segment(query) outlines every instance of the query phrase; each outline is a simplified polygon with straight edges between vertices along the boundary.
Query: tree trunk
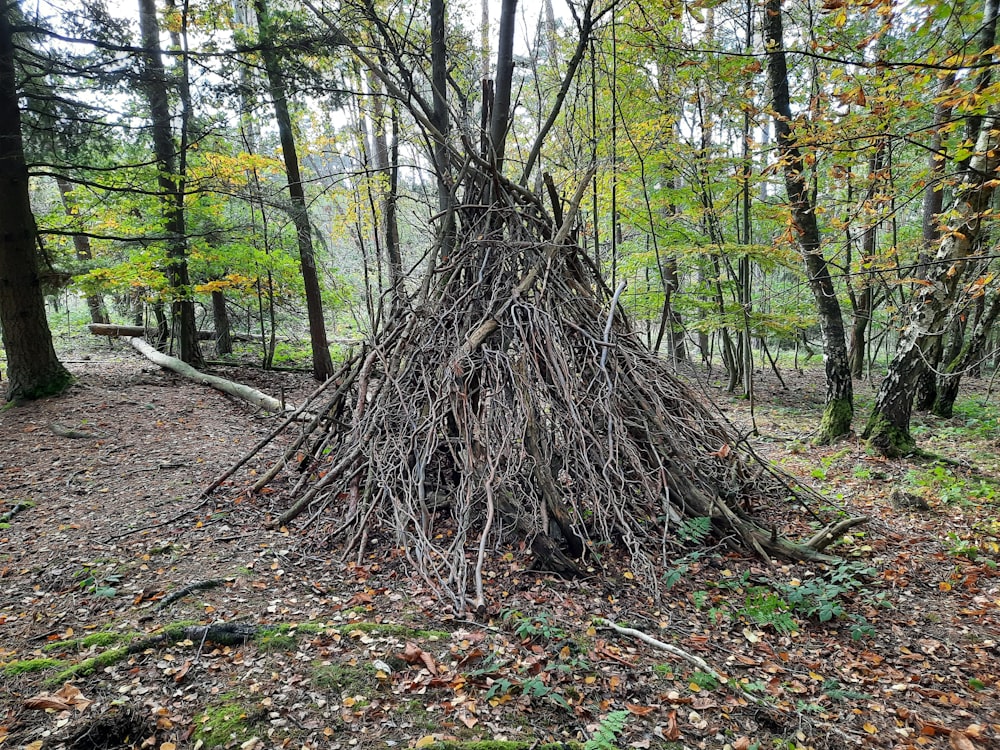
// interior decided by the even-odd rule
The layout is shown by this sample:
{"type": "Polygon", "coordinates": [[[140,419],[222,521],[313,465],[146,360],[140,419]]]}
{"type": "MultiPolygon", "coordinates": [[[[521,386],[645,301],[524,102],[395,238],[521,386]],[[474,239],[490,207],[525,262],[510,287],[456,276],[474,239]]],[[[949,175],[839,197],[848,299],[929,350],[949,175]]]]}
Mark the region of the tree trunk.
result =
{"type": "Polygon", "coordinates": [[[226,303],[225,294],[220,290],[213,290],[211,294],[216,348],[216,354],[232,354],[232,338],[226,303]]]}
{"type": "Polygon", "coordinates": [[[808,192],[804,162],[791,129],[792,121],[786,58],[784,51],[781,0],[767,0],[765,11],[765,40],[768,51],[768,76],[773,96],[774,122],[794,229],[817,307],[823,339],[827,388],[825,408],[816,442],[828,443],[849,432],[853,415],[853,384],[848,358],[842,314],[831,275],[821,249],[821,240],[813,201],[808,192]]]}
{"type": "Polygon", "coordinates": [[[61,392],[73,380],[55,354],[50,330],[48,326],[36,252],[37,235],[29,198],[27,169],[24,155],[15,67],[15,53],[11,15],[17,12],[14,3],[5,3],[0,10],[0,205],[4,206],[3,230],[0,234],[0,326],[8,364],[8,386],[6,396],[10,402],[43,397],[61,392]]]}
{"type": "Polygon", "coordinates": [[[173,298],[171,308],[177,329],[181,359],[195,367],[203,365],[203,358],[198,344],[195,312],[187,263],[187,244],[183,200],[183,187],[178,179],[176,146],[173,138],[166,72],[160,50],[160,33],[155,0],[139,0],[139,18],[145,64],[143,87],[150,111],[153,150],[158,169],[158,180],[168,240],[168,255],[167,274],[173,298]]]}
{"type": "Polygon", "coordinates": [[[901,335],[897,350],[877,394],[875,405],[864,432],[871,446],[886,456],[900,455],[912,449],[915,444],[909,430],[912,403],[916,384],[926,358],[926,353],[946,320],[961,289],[966,267],[983,231],[984,211],[988,211],[994,190],[993,180],[1000,162],[1000,135],[997,111],[992,109],[985,117],[970,165],[956,191],[953,205],[948,213],[949,226],[939,243],[936,255],[925,280],[914,292],[907,321],[901,335]]]}
{"type": "Polygon", "coordinates": [[[937,375],[937,396],[932,410],[935,415],[949,419],[953,414],[954,404],[958,394],[962,376],[967,371],[971,371],[981,359],[996,319],[1000,311],[1000,290],[994,290],[991,299],[976,323],[973,330],[958,353],[948,363],[944,370],[937,375]]]}
{"type": "MultiPolygon", "coordinates": [[[[859,380],[863,377],[866,353],[866,340],[875,302],[873,273],[868,272],[861,277],[864,285],[856,296],[852,296],[852,321],[848,357],[852,377],[859,380]]],[[[881,208],[875,205],[879,186],[885,181],[881,174],[885,167],[886,147],[888,142],[886,138],[878,138],[869,161],[868,185],[860,204],[859,215],[868,205],[872,214],[863,232],[861,246],[863,264],[870,265],[876,253],[878,228],[881,215],[881,208]]]]}
{"type": "MultiPolygon", "coordinates": [[[[101,296],[97,294],[88,294],[86,299],[92,323],[111,323],[104,305],[101,296]]],[[[72,191],[72,186],[67,178],[58,175],[56,180],[62,204],[67,215],[74,216],[74,207],[70,201],[69,195],[72,191]]],[[[93,259],[89,238],[82,234],[73,234],[73,241],[77,260],[89,261],[93,259]]]]}
{"type": "Polygon", "coordinates": [[[496,78],[494,102],[490,127],[490,142],[497,171],[502,172],[505,148],[505,143],[510,117],[511,93],[514,66],[513,51],[513,41],[516,19],[517,0],[502,0],[501,10],[496,78]]]}
{"type": "Polygon", "coordinates": [[[398,186],[398,151],[399,125],[397,112],[393,103],[391,114],[387,119],[386,102],[380,81],[369,74],[369,84],[373,105],[373,157],[375,171],[382,176],[384,183],[380,185],[381,195],[381,208],[385,258],[389,273],[389,282],[391,290],[391,303],[393,311],[402,304],[404,296],[403,273],[397,212],[398,186]],[[391,122],[392,135],[391,147],[387,133],[391,122]]]}
{"type": "Polygon", "coordinates": [[[276,53],[271,44],[270,20],[266,0],[254,0],[261,41],[261,53],[269,85],[284,160],[301,264],[301,272],[304,282],[312,352],[313,376],[318,382],[327,379],[334,371],[327,338],[321,291],[313,247],[311,225],[308,214],[290,112],[288,105],[284,76],[276,53]]]}
{"type": "Polygon", "coordinates": [[[266,411],[277,413],[295,410],[283,402],[243,384],[200,372],[191,366],[178,359],[164,354],[158,351],[141,338],[128,338],[129,343],[139,352],[152,362],[195,382],[203,384],[245,401],[266,411]]]}
{"type": "MultiPolygon", "coordinates": [[[[945,192],[942,182],[947,162],[944,152],[943,126],[951,119],[953,107],[950,97],[945,96],[955,84],[955,73],[949,73],[940,82],[937,93],[931,137],[928,147],[928,182],[923,194],[922,211],[922,225],[923,247],[920,253],[918,275],[925,276],[927,272],[932,250],[940,238],[938,218],[942,211],[945,192]]],[[[939,335],[927,345],[927,361],[919,376],[915,387],[914,406],[919,411],[931,410],[935,401],[937,382],[936,369],[941,360],[943,343],[939,335]]]]}

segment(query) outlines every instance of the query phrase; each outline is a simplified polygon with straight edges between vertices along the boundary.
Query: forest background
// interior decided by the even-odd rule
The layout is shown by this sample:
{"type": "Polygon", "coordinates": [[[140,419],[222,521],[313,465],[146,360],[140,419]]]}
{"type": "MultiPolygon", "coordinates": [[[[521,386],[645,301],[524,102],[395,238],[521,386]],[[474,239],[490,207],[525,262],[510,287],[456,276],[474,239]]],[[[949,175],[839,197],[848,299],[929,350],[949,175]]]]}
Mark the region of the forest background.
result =
{"type": "MultiPolygon", "coordinates": [[[[822,353],[825,405],[811,438],[822,446],[862,433],[871,456],[918,455],[912,409],[951,418],[963,377],[994,371],[1000,292],[994,269],[997,163],[996,2],[950,4],[828,1],[821,6],[715,2],[641,4],[588,2],[519,8],[515,0],[478,8],[447,4],[213,4],[140,1],[134,12],[93,4],[23,7],[7,2],[0,24],[0,162],[10,227],[0,239],[0,310],[11,402],[59,393],[72,381],[53,349],[50,324],[80,322],[79,296],[92,323],[129,323],[190,366],[205,367],[205,339],[217,356],[259,360],[265,369],[305,359],[319,383],[350,377],[361,425],[370,372],[359,360],[407,343],[411,325],[444,299],[464,328],[451,348],[431,339],[427,348],[464,384],[460,363],[499,327],[502,294],[524,297],[564,242],[579,250],[563,284],[552,280],[557,302],[594,296],[595,308],[563,307],[570,327],[595,310],[605,317],[585,333],[603,376],[609,352],[640,344],[666,368],[724,373],[726,390],[746,400],[754,432],[755,373],[805,368],[822,353]],[[880,385],[859,419],[854,384],[867,377],[880,385]],[[462,287],[479,294],[486,276],[485,306],[462,308],[462,287]],[[528,205],[533,219],[508,217],[528,205]]],[[[436,577],[460,611],[484,606],[482,575],[488,519],[475,565],[459,562],[436,577]]],[[[600,518],[595,525],[641,559],[640,520],[600,518]]],[[[567,488],[573,480],[538,439],[523,448],[567,488]]],[[[779,544],[773,523],[770,535],[728,519],[750,548],[779,544]]],[[[676,517],[701,541],[711,505],[676,517]]],[[[738,443],[709,427],[712,455],[725,460],[738,443]]],[[[426,529],[416,535],[433,551],[416,566],[424,572],[442,547],[426,529]]],[[[571,553],[579,529],[554,519],[571,553]]],[[[368,542],[366,526],[356,520],[360,555],[368,542]]],[[[976,739],[987,730],[970,723],[960,737],[976,739]]],[[[376,405],[393,398],[373,386],[376,405]]],[[[549,512],[558,507],[540,479],[549,512]]],[[[379,455],[364,466],[379,477],[379,455]]],[[[559,379],[542,367],[540,381],[559,379]]]]}

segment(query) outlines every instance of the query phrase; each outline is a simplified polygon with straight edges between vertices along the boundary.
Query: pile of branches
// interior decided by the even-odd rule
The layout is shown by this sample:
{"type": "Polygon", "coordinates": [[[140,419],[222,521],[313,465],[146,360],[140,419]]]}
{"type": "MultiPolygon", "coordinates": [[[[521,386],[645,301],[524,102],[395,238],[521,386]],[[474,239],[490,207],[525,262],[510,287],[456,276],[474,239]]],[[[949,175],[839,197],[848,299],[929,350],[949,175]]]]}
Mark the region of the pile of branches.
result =
{"type": "Polygon", "coordinates": [[[492,201],[457,208],[449,249],[429,274],[420,301],[390,317],[373,341],[349,360],[306,409],[314,416],[285,455],[254,487],[259,491],[284,470],[302,472],[286,486],[292,505],[274,524],[283,526],[298,516],[360,557],[374,538],[402,547],[414,570],[451,599],[458,611],[484,604],[483,567],[491,552],[513,539],[525,540],[536,556],[535,564],[570,577],[597,565],[595,545],[611,543],[626,551],[636,576],[654,586],[659,573],[677,552],[675,533],[688,519],[711,518],[716,537],[765,557],[815,558],[827,539],[792,545],[751,514],[758,500],[786,499],[794,493],[788,481],[742,449],[728,427],[640,340],[612,292],[571,232],[583,185],[563,213],[557,202],[551,216],[532,192],[494,181],[492,201]]]}

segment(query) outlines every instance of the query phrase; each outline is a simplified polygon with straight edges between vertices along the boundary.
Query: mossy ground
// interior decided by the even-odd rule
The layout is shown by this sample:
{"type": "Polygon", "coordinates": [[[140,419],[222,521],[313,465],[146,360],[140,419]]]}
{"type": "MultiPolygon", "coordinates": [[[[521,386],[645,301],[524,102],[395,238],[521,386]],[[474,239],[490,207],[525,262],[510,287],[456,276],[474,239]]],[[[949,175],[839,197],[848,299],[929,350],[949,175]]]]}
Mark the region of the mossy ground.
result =
{"type": "Polygon", "coordinates": [[[205,708],[203,712],[195,717],[193,738],[196,743],[200,741],[205,748],[217,748],[239,745],[255,735],[255,727],[264,718],[259,710],[248,706],[231,693],[221,697],[218,702],[205,708]]]}
{"type": "Polygon", "coordinates": [[[44,671],[60,667],[65,666],[65,662],[52,658],[35,658],[26,660],[16,661],[8,663],[3,666],[3,673],[7,676],[12,677],[25,674],[44,671]]]}

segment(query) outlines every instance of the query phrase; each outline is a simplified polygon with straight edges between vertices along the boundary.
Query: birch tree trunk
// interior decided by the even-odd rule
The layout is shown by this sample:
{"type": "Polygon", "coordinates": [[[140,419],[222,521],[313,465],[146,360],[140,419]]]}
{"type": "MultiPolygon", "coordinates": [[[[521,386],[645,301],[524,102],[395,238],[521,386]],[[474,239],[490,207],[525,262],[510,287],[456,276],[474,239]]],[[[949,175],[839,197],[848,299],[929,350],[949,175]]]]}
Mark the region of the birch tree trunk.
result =
{"type": "Polygon", "coordinates": [[[957,188],[952,206],[944,217],[946,225],[926,278],[913,294],[907,319],[894,357],[876,395],[876,401],[863,434],[871,446],[886,456],[898,456],[912,450],[915,444],[909,429],[915,386],[923,368],[928,349],[940,335],[962,286],[962,279],[983,231],[984,212],[988,210],[995,189],[993,184],[1000,161],[1000,134],[997,109],[992,109],[984,117],[975,151],[957,188]]]}

